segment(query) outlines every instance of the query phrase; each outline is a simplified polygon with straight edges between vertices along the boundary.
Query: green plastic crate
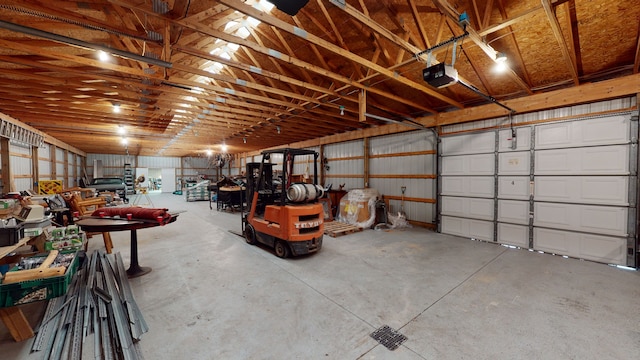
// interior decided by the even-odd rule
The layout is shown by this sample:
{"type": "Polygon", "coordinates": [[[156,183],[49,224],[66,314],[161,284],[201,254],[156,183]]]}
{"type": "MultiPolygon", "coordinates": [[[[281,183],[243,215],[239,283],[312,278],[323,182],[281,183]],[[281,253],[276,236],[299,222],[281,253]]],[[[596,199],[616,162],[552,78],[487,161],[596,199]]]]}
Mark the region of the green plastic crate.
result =
{"type": "Polygon", "coordinates": [[[70,283],[79,266],[80,257],[77,251],[71,264],[66,270],[64,275],[39,279],[31,280],[4,285],[0,284],[0,308],[7,307],[45,300],[61,296],[65,294],[70,283]]]}

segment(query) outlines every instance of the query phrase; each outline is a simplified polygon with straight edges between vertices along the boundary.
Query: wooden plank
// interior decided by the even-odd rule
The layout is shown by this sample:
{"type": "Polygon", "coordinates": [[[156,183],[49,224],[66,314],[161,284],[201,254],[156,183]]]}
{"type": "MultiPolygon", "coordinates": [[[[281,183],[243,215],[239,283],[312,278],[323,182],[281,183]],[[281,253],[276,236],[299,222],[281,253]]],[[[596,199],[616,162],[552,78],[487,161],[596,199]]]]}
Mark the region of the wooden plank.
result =
{"type": "Polygon", "coordinates": [[[34,336],[34,333],[22,310],[18,307],[14,306],[15,307],[0,308],[0,317],[8,329],[11,335],[17,342],[25,340],[30,338],[34,336]]]}
{"type": "Polygon", "coordinates": [[[13,252],[20,247],[24,245],[30,240],[31,240],[31,237],[26,237],[22,239],[18,241],[19,242],[13,245],[0,247],[0,258],[1,258],[13,252]]]}

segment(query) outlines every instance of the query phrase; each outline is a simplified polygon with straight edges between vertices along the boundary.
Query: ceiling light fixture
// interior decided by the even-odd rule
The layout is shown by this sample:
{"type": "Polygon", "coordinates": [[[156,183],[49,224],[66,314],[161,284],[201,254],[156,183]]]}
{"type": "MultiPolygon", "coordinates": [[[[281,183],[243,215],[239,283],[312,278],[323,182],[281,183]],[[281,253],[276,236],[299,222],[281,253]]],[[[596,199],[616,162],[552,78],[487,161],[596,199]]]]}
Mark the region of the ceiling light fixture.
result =
{"type": "Polygon", "coordinates": [[[118,125],[118,134],[123,135],[126,133],[126,129],[122,125],[118,125]]]}
{"type": "Polygon", "coordinates": [[[228,148],[227,149],[227,145],[226,144],[222,144],[221,147],[222,152],[226,153],[228,148]]]}
{"type": "Polygon", "coordinates": [[[278,134],[281,134],[281,130],[280,126],[277,126],[276,129],[278,134]]]}
{"type": "Polygon", "coordinates": [[[121,138],[121,142],[123,145],[127,145],[128,143],[128,142],[127,138],[123,137],[121,138]]]}
{"type": "Polygon", "coordinates": [[[247,141],[246,137],[243,137],[243,143],[247,144],[246,143],[247,141]]]}
{"type": "Polygon", "coordinates": [[[116,113],[120,113],[121,109],[120,110],[120,105],[118,104],[114,104],[113,107],[113,112],[116,113]]]}
{"type": "Polygon", "coordinates": [[[341,105],[339,107],[340,111],[340,115],[344,116],[342,115],[344,115],[344,111],[345,107],[341,105]]]}
{"type": "Polygon", "coordinates": [[[213,151],[209,149],[207,149],[206,152],[207,156],[209,157],[213,155],[213,151]]]}
{"type": "Polygon", "coordinates": [[[108,61],[110,57],[107,52],[103,51],[104,50],[99,50],[98,53],[98,58],[99,60],[104,62],[108,61]]]}
{"type": "Polygon", "coordinates": [[[500,52],[496,54],[495,65],[494,70],[498,72],[504,72],[507,68],[507,58],[506,54],[500,52]]]}

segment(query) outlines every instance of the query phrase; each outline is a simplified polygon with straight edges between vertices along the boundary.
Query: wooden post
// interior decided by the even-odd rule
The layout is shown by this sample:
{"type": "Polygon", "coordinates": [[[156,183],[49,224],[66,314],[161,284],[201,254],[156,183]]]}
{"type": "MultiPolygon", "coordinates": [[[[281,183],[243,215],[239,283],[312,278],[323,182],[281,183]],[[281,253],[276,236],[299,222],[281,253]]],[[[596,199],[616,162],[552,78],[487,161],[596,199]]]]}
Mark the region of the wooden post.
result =
{"type": "Polygon", "coordinates": [[[358,99],[359,101],[359,121],[361,122],[365,122],[366,120],[366,92],[363,88],[362,90],[360,90],[358,99]]]}
{"type": "Polygon", "coordinates": [[[14,191],[12,188],[12,176],[10,156],[10,142],[8,138],[1,137],[0,140],[0,167],[2,170],[2,192],[6,193],[14,191]]]}
{"type": "Polygon", "coordinates": [[[364,155],[363,163],[364,167],[364,187],[367,188],[369,187],[369,159],[370,157],[369,152],[370,154],[369,147],[369,137],[366,137],[363,139],[364,155]]]}
{"type": "Polygon", "coordinates": [[[38,147],[32,145],[31,148],[32,170],[33,189],[38,193],[39,193],[39,182],[40,178],[39,173],[39,154],[38,147]]]}

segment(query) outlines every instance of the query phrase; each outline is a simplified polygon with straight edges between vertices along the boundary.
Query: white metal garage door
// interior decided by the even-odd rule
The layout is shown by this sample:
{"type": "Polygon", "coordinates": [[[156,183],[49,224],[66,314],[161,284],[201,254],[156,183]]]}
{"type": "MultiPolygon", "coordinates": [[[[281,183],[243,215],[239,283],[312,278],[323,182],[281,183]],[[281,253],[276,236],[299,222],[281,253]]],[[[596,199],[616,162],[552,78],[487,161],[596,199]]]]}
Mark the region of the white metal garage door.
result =
{"type": "Polygon", "coordinates": [[[631,114],[616,115],[517,128],[515,138],[510,129],[444,137],[441,144],[441,165],[440,231],[446,233],[607,263],[635,266],[636,192],[637,147],[635,143],[638,131],[637,121],[631,121],[631,114]]]}
{"type": "Polygon", "coordinates": [[[441,183],[439,204],[440,222],[440,232],[489,241],[495,241],[495,164],[496,131],[446,137],[442,138],[440,149],[441,158],[440,165],[440,179],[441,183]]]}

